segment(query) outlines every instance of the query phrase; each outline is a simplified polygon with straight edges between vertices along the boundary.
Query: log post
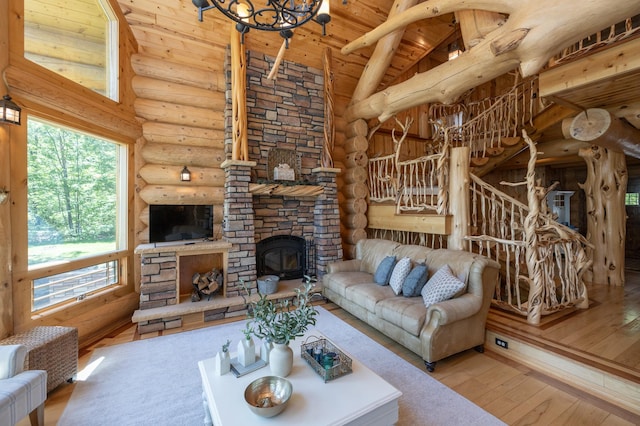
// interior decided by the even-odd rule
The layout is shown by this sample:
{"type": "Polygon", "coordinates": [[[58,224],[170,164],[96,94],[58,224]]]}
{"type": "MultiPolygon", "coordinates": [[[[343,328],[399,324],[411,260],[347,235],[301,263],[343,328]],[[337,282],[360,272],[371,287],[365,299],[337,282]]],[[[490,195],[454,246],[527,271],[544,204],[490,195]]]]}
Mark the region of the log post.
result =
{"type": "Polygon", "coordinates": [[[587,162],[587,177],[585,183],[579,186],[585,191],[587,215],[587,238],[593,246],[587,249],[588,257],[593,259],[590,277],[586,276],[592,283],[619,286],[624,286],[624,268],[626,224],[625,198],[628,176],[625,157],[623,153],[612,151],[594,144],[589,148],[580,149],[578,154],[587,162]]]}
{"type": "Polygon", "coordinates": [[[451,149],[450,170],[450,183],[449,198],[450,214],[453,215],[451,234],[448,237],[448,242],[447,247],[451,249],[462,250],[466,250],[468,242],[463,239],[468,234],[470,219],[470,210],[469,206],[470,194],[469,159],[470,151],[470,147],[456,147],[451,149]]]}
{"type": "Polygon", "coordinates": [[[247,119],[246,96],[246,58],[244,46],[241,42],[241,34],[232,27],[231,32],[231,54],[232,106],[232,160],[249,161],[248,146],[247,119]]]}

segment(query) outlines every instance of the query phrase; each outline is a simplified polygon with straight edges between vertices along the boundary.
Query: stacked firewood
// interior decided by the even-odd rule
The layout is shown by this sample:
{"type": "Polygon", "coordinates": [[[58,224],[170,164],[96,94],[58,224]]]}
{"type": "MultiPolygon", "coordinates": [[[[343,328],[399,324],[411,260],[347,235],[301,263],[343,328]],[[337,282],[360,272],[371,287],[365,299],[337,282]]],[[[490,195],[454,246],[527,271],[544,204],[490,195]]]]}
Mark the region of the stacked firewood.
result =
{"type": "Polygon", "coordinates": [[[193,289],[191,298],[192,302],[196,302],[202,300],[202,298],[206,296],[209,301],[213,295],[223,287],[223,275],[221,270],[217,268],[213,268],[213,269],[204,273],[195,273],[192,277],[192,282],[194,289],[193,289]]]}

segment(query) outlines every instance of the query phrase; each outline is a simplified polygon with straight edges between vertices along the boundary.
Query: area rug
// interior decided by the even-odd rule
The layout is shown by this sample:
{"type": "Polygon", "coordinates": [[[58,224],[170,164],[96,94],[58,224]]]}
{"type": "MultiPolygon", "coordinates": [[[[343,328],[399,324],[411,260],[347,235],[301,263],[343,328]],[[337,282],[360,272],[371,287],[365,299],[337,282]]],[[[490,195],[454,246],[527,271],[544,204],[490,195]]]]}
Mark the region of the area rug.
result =
{"type": "MultiPolygon", "coordinates": [[[[58,426],[106,426],[119,425],[188,426],[202,425],[204,420],[201,383],[197,361],[212,357],[226,340],[242,338],[243,320],[235,323],[216,326],[97,349],[88,365],[97,366],[85,380],[78,380],[69,402],[59,421],[58,426]]],[[[316,328],[339,347],[359,360],[403,393],[399,401],[399,425],[492,425],[503,424],[498,419],[363,334],[320,307],[316,328]]]]}

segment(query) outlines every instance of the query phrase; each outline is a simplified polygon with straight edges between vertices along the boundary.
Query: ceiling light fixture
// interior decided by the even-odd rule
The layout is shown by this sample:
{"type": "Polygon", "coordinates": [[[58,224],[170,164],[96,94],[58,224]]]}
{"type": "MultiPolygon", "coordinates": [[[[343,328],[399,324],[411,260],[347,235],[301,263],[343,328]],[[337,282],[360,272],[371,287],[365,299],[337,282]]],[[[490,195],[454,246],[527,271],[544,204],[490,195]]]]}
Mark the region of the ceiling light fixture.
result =
{"type": "Polygon", "coordinates": [[[0,123],[7,123],[11,124],[20,125],[21,123],[21,108],[17,104],[12,101],[10,96],[7,93],[0,101],[0,123]]]}
{"type": "Polygon", "coordinates": [[[326,32],[325,27],[331,19],[329,12],[329,0],[191,0],[198,9],[198,20],[203,21],[203,12],[212,8],[216,8],[226,16],[237,23],[235,28],[244,36],[252,28],[268,31],[279,31],[286,41],[293,36],[292,30],[313,19],[323,27],[323,36],[326,32]]]}

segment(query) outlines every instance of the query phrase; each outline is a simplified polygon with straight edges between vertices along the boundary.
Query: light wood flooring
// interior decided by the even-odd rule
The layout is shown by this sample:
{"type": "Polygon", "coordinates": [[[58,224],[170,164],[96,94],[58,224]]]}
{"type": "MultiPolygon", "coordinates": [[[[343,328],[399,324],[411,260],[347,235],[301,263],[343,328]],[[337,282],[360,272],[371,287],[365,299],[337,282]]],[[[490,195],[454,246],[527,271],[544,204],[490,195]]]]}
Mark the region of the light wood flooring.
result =
{"type": "MultiPolygon", "coordinates": [[[[560,382],[541,373],[510,360],[491,349],[482,354],[470,350],[438,362],[433,377],[510,425],[640,425],[640,417],[560,382]]],[[[531,327],[526,322],[492,310],[488,327],[510,327],[514,333],[528,333],[533,341],[538,341],[549,346],[558,345],[579,357],[581,353],[590,355],[607,366],[619,367],[632,372],[640,369],[640,272],[628,271],[625,289],[590,286],[589,295],[594,304],[590,309],[543,320],[541,327],[531,327]]],[[[175,330],[138,335],[134,324],[123,327],[90,347],[81,349],[80,368],[84,367],[96,348],[214,325],[215,323],[192,323],[175,330]]],[[[329,303],[322,305],[328,310],[419,368],[425,368],[422,359],[333,304],[329,303]]],[[[45,410],[45,425],[55,425],[62,413],[75,385],[65,383],[49,394],[45,410]]],[[[20,425],[29,425],[27,417],[20,425]]]]}

